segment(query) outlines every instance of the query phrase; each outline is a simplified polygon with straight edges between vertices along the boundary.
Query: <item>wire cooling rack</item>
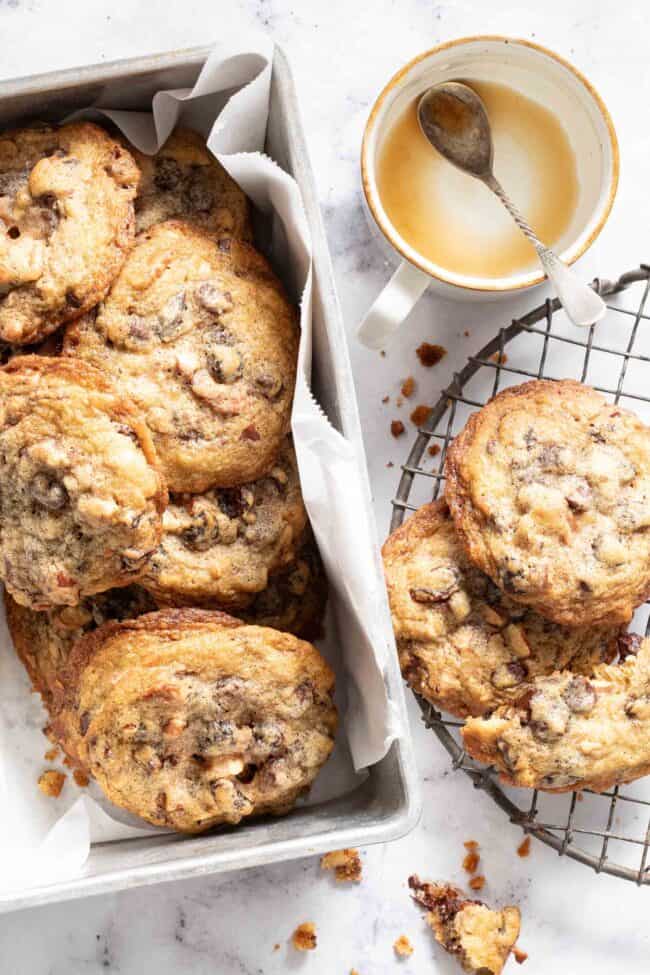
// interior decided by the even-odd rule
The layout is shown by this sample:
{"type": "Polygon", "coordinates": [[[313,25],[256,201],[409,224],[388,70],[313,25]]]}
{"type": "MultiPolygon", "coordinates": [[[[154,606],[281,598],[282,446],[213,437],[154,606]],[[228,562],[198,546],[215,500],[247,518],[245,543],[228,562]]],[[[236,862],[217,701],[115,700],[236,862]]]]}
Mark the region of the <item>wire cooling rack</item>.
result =
{"type": "MultiPolygon", "coordinates": [[[[422,427],[404,465],[393,507],[391,532],[401,525],[407,514],[439,495],[444,481],[443,470],[447,447],[471,414],[503,388],[532,379],[579,379],[604,393],[609,399],[633,409],[645,422],[650,422],[650,313],[645,313],[650,291],[650,266],[643,265],[614,281],[596,279],[592,286],[607,300],[607,316],[588,331],[571,326],[556,300],[549,300],[501,330],[478,354],[472,357],[443,392],[422,427]]],[[[504,787],[493,768],[476,764],[464,751],[459,733],[462,723],[444,716],[416,694],[425,725],[433,731],[450,755],[453,767],[467,774],[476,788],[483,789],[514,822],[556,851],[595,869],[643,885],[650,884],[650,778],[599,794],[591,792],[556,794],[504,787]]],[[[630,629],[648,634],[650,603],[636,613],[630,629]]]]}

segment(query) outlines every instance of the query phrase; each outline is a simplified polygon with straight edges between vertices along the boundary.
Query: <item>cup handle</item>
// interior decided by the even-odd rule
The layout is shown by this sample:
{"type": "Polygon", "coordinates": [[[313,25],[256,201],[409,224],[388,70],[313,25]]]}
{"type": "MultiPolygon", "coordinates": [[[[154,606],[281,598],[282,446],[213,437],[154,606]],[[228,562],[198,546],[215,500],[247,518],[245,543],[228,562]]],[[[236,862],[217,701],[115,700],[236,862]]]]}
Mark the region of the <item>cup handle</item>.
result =
{"type": "Polygon", "coordinates": [[[425,290],[430,280],[429,276],[404,260],[376,299],[359,326],[358,335],[359,341],[368,348],[379,349],[385,345],[387,340],[398,328],[410,312],[425,290]]]}

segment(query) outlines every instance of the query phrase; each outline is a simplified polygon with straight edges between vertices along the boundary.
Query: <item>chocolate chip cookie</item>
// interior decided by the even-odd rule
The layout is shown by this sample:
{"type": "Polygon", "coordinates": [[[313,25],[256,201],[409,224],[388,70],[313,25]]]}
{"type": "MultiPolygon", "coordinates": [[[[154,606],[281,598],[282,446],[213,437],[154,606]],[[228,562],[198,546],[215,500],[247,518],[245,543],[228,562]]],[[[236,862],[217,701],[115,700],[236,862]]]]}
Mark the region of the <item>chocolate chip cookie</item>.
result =
{"type": "Polygon", "coordinates": [[[27,356],[15,358],[0,370],[0,577],[16,601],[37,610],[59,605],[75,605],[84,596],[136,580],[160,540],[162,528],[161,514],[167,499],[150,436],[139,412],[95,368],[74,359],[27,356]]]}
{"type": "Polygon", "coordinates": [[[137,233],[148,230],[154,225],[172,219],[181,218],[219,236],[232,237],[251,242],[253,238],[248,201],[244,193],[207,148],[202,137],[192,130],[179,128],[172,133],[162,148],[154,156],[147,156],[135,150],[133,154],[142,174],[135,207],[137,233]]]}
{"type": "Polygon", "coordinates": [[[298,335],[296,314],[266,261],[251,247],[238,241],[216,240],[187,224],[167,221],[142,234],[106,300],[92,313],[72,324],[66,331],[63,353],[78,356],[98,366],[115,380],[143,411],[152,434],[170,491],[200,493],[212,487],[233,487],[259,478],[271,467],[288,430],[296,366],[298,335]]]}
{"type": "Polygon", "coordinates": [[[481,715],[521,696],[522,689],[533,677],[564,668],[591,675],[596,664],[612,660],[617,652],[618,626],[569,628],[551,622],[502,593],[486,575],[472,565],[461,547],[444,499],[423,506],[383,544],[383,558],[393,623],[403,676],[414,690],[438,708],[458,716],[481,715]]]}
{"type": "Polygon", "coordinates": [[[463,970],[474,975],[500,975],[503,968],[519,936],[521,918],[519,908],[510,905],[500,910],[491,909],[481,901],[468,899],[461,890],[449,884],[435,884],[421,881],[417,875],[412,875],[408,882],[416,902],[427,910],[426,920],[433,932],[437,942],[449,953],[456,956],[463,970]]]}
{"type": "Polygon", "coordinates": [[[463,732],[464,746],[475,759],[495,765],[504,781],[514,785],[556,792],[590,789],[600,792],[650,773],[650,639],[628,638],[628,655],[623,663],[599,666],[591,679],[565,671],[534,680],[528,693],[513,705],[499,708],[490,718],[468,720],[463,732]]]}
{"type": "Polygon", "coordinates": [[[59,127],[45,126],[9,131],[0,135],[0,341],[21,344],[35,343],[64,323],[77,317],[104,298],[134,241],[134,202],[140,174],[132,155],[98,126],[84,122],[59,127]]]}
{"type": "Polygon", "coordinates": [[[471,560],[516,601],[531,606],[555,622],[575,626],[603,623],[625,623],[650,592],[650,431],[635,415],[609,402],[597,392],[575,381],[534,381],[503,391],[481,410],[473,414],[447,454],[445,492],[458,534],[471,560]]]}
{"type": "Polygon", "coordinates": [[[154,599],[140,586],[134,584],[83,598],[77,606],[60,606],[40,613],[19,604],[5,592],[5,607],[8,628],[17,653],[28,673],[35,691],[40,693],[46,706],[51,707],[55,690],[62,690],[61,676],[75,642],[82,636],[108,621],[130,619],[157,609],[154,599]]]}
{"type": "Polygon", "coordinates": [[[296,558],[288,566],[270,575],[267,587],[255,596],[253,600],[247,607],[237,611],[238,615],[247,622],[288,632],[309,640],[316,640],[323,636],[323,623],[327,604],[328,588],[324,567],[310,529],[305,532],[296,558]]]}
{"type": "Polygon", "coordinates": [[[170,605],[203,605],[234,608],[248,605],[255,595],[266,588],[270,573],[288,565],[294,558],[308,518],[302,500],[297,463],[291,440],[287,438],[279,455],[268,473],[258,480],[238,487],[214,489],[202,494],[173,495],[163,517],[163,535],[159,546],[150,561],[141,583],[152,592],[159,603],[170,605]]]}
{"type": "Polygon", "coordinates": [[[169,610],[120,623],[108,623],[79,640],[73,648],[52,728],[75,764],[94,776],[110,800],[154,824],[192,834],[222,823],[237,823],[250,815],[286,813],[307,789],[332,750],[337,718],[332,698],[334,674],[313,646],[272,629],[246,625],[224,614],[194,609],[169,610]]]}

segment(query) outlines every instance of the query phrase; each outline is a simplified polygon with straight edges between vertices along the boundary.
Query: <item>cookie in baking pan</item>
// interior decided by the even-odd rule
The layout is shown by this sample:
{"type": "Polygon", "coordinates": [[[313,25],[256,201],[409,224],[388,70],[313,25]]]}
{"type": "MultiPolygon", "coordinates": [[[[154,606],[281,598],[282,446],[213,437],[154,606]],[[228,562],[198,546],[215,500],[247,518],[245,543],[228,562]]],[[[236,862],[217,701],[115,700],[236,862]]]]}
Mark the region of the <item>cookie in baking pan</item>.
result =
{"type": "Polygon", "coordinates": [[[92,362],[112,377],[145,413],[170,491],[200,493],[214,486],[228,487],[253,481],[270,469],[287,433],[295,376],[298,340],[297,315],[265,259],[246,243],[214,239],[186,223],[167,221],[142,234],[106,300],[97,309],[68,327],[63,352],[92,362]]]}
{"type": "Polygon", "coordinates": [[[618,626],[568,628],[549,621],[502,593],[485,574],[471,564],[460,544],[444,499],[422,506],[385,542],[382,552],[392,618],[403,676],[414,690],[436,707],[460,717],[486,714],[501,704],[516,700],[531,678],[565,668],[589,675],[597,664],[612,660],[618,651],[617,638],[621,630],[618,626]]]}
{"type": "Polygon", "coordinates": [[[27,671],[35,691],[40,693],[47,707],[51,707],[55,689],[61,689],[61,676],[75,642],[82,636],[108,621],[130,619],[157,609],[156,605],[149,593],[136,583],[83,598],[77,606],[58,606],[46,611],[36,611],[19,604],[6,591],[4,596],[7,624],[17,654],[27,671]]]}
{"type": "Polygon", "coordinates": [[[650,430],[632,413],[606,400],[601,394],[577,382],[541,380],[506,389],[474,415],[453,442],[447,456],[445,493],[458,534],[471,560],[515,600],[532,607],[558,623],[575,626],[602,623],[625,623],[650,591],[650,430]]]}
{"type": "Polygon", "coordinates": [[[557,792],[591,789],[600,792],[650,773],[650,642],[631,635],[627,637],[629,652],[623,663],[598,666],[591,678],[563,672],[535,679],[527,693],[513,705],[500,708],[490,717],[469,719],[463,730],[464,746],[472,757],[495,766],[504,781],[512,785],[557,792]]]}
{"type": "Polygon", "coordinates": [[[83,121],[58,127],[42,126],[0,133],[0,291],[0,341],[25,345],[39,341],[62,323],[78,317],[104,297],[132,245],[135,231],[134,202],[139,180],[139,170],[130,152],[99,127],[83,121]]]}
{"type": "Polygon", "coordinates": [[[157,153],[151,156],[132,150],[141,172],[140,186],[135,203],[136,225],[137,232],[149,230],[153,225],[172,219],[179,218],[195,224],[212,233],[251,242],[253,237],[251,225],[249,203],[244,193],[207,148],[204,139],[194,130],[180,128],[175,130],[157,153]]]}
{"type": "Polygon", "coordinates": [[[147,567],[141,583],[154,594],[159,603],[170,605],[217,605],[221,608],[246,606],[255,595],[266,588],[271,573],[290,563],[295,557],[307,519],[302,497],[296,459],[291,439],[287,438],[270,471],[258,480],[241,486],[211,490],[202,494],[173,495],[163,517],[163,536],[147,567]]]}
{"type": "Polygon", "coordinates": [[[285,814],[308,788],[332,750],[338,717],[332,699],[335,676],[313,645],[273,629],[246,625],[222,613],[193,609],[168,609],[127,622],[106,624],[74,644],[52,728],[73,762],[94,777],[112,802],[154,824],[190,833],[264,813],[285,814]]]}
{"type": "Polygon", "coordinates": [[[252,602],[245,608],[236,612],[247,622],[288,632],[309,640],[319,639],[324,633],[324,622],[328,593],[328,584],[323,564],[312,531],[307,528],[295,559],[285,567],[273,573],[269,578],[267,587],[255,596],[252,602]]]}
{"type": "Polygon", "coordinates": [[[95,368],[74,359],[27,356],[15,358],[0,370],[0,574],[10,594],[21,604],[38,610],[57,605],[75,605],[82,597],[136,580],[161,537],[162,513],[167,497],[150,436],[139,412],[95,368]]]}

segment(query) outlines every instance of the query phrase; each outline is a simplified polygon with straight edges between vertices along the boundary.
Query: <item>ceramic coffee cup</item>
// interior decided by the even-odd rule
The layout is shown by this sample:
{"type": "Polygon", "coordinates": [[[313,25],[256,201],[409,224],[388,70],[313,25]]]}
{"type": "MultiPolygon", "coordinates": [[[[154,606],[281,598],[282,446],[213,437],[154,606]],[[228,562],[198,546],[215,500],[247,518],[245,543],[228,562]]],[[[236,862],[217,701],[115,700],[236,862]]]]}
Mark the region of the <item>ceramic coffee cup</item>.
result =
{"type": "Polygon", "coordinates": [[[618,144],[612,121],[603,101],[584,76],[557,54],[528,41],[498,36],[478,36],[455,40],[441,45],[415,58],[394,76],[376,100],[365,129],[361,157],[362,181],[366,204],[370,214],[391,250],[402,259],[399,267],[368,312],[359,329],[359,339],[371,349],[384,346],[429,285],[442,296],[466,300],[495,299],[539,285],[545,278],[540,266],[500,278],[483,278],[454,272],[437,265],[418,253],[396,230],[385,212],[377,187],[377,162],[385,136],[404,109],[432,85],[448,80],[468,78],[504,84],[539,102],[559,119],[567,135],[576,160],[578,195],[574,215],[555,249],[567,264],[572,264],[588,249],[608,219],[617,188],[619,168],[618,144]]]}

